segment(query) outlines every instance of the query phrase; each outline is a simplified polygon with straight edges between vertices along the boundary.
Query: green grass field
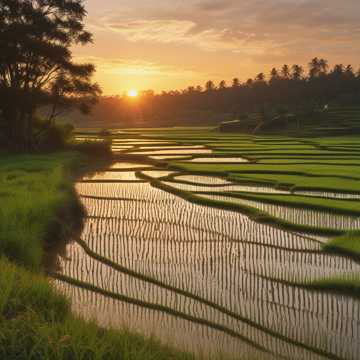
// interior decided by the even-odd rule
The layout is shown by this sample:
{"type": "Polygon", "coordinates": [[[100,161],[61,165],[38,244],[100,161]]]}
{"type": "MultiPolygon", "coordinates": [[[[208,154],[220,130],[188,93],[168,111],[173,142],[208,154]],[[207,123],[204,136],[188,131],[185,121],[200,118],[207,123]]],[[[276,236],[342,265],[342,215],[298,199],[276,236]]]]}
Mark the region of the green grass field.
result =
{"type": "Polygon", "coordinates": [[[82,211],[73,188],[74,172],[78,171],[82,158],[80,154],[75,152],[65,152],[48,155],[36,155],[23,156],[17,155],[0,157],[0,197],[2,205],[0,214],[0,359],[15,360],[61,360],[65,359],[82,360],[88,359],[161,360],[174,359],[185,360],[195,358],[193,356],[160,344],[157,340],[145,338],[125,331],[117,331],[105,330],[92,323],[86,322],[74,316],[70,309],[70,305],[63,295],[56,292],[50,282],[41,272],[47,243],[64,241],[64,237],[69,236],[73,226],[80,220],[82,211]]]}

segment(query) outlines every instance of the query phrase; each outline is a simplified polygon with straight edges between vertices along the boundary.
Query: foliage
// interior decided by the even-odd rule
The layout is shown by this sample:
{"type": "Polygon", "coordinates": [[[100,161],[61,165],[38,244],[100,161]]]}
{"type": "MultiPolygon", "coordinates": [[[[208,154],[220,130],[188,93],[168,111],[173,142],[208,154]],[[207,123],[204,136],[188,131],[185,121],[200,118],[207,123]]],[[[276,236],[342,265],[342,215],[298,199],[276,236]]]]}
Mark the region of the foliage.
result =
{"type": "Polygon", "coordinates": [[[73,191],[71,179],[68,174],[68,170],[80,162],[80,156],[75,153],[61,153],[45,156],[12,156],[0,159],[0,196],[2,205],[0,209],[0,254],[5,255],[10,259],[30,268],[39,268],[42,261],[44,245],[44,240],[49,239],[51,235],[60,237],[66,230],[70,223],[66,227],[59,219],[60,212],[64,209],[73,214],[79,212],[79,205],[73,191]]]}
{"type": "Polygon", "coordinates": [[[0,258],[0,285],[2,290],[0,294],[0,359],[33,360],[37,359],[52,360],[114,359],[135,360],[163,360],[167,359],[180,360],[195,359],[192,355],[173,350],[152,339],[145,339],[140,336],[131,334],[126,331],[105,331],[92,323],[88,323],[75,317],[71,314],[69,305],[65,298],[54,290],[48,280],[42,276],[31,273],[0,258]]]}
{"type": "Polygon", "coordinates": [[[43,152],[50,151],[57,151],[65,149],[66,145],[70,142],[74,128],[71,124],[51,122],[47,120],[39,119],[34,124],[34,132],[37,134],[33,137],[36,139],[36,150],[43,152]]]}
{"type": "MultiPolygon", "coordinates": [[[[351,66],[345,67],[337,65],[330,70],[326,60],[315,58],[309,64],[307,75],[304,68],[298,65],[284,65],[281,70],[273,69],[268,77],[263,73],[257,75],[254,79],[250,79],[241,83],[238,79],[234,79],[233,83],[227,86],[225,81],[221,81],[217,87],[213,81],[208,81],[204,87],[198,86],[191,86],[180,91],[170,91],[156,94],[152,91],[143,92],[134,103],[126,98],[116,97],[105,97],[100,99],[99,104],[94,110],[93,119],[109,126],[115,126],[119,123],[123,126],[174,126],[185,125],[189,126],[212,125],[218,124],[222,121],[230,121],[236,119],[244,120],[243,116],[249,114],[258,115],[253,120],[252,131],[258,125],[278,118],[286,120],[290,116],[294,130],[298,131],[311,122],[319,122],[319,117],[322,113],[326,118],[326,106],[344,105],[348,106],[360,103],[360,72],[356,74],[351,66]]],[[[277,131],[283,127],[275,124],[277,131]]]]}
{"type": "Polygon", "coordinates": [[[360,258],[360,232],[358,231],[354,231],[339,237],[338,237],[332,239],[326,244],[325,249],[329,251],[335,251],[344,253],[355,257],[360,258]]]}
{"type": "Polygon", "coordinates": [[[19,150],[32,150],[36,144],[34,136],[34,115],[39,108],[46,106],[49,110],[48,121],[51,122],[63,110],[76,105],[82,112],[87,112],[96,99],[100,91],[98,85],[91,82],[91,77],[95,70],[92,64],[77,64],[72,60],[71,47],[77,44],[86,45],[92,41],[91,34],[84,30],[84,20],[86,13],[82,0],[55,1],[51,0],[0,0],[0,95],[1,131],[5,132],[9,144],[19,150]]]}

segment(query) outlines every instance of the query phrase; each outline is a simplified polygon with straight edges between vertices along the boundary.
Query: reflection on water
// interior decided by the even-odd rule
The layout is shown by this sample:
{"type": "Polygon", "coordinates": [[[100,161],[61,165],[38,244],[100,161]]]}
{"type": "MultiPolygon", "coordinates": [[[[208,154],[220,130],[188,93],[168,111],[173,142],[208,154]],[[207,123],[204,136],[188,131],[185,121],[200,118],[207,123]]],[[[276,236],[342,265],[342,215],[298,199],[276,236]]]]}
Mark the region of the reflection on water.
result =
{"type": "MultiPolygon", "coordinates": [[[[360,265],[347,258],[322,253],[319,239],[278,229],[267,225],[256,223],[240,213],[193,204],[166,192],[153,187],[148,183],[78,183],[77,190],[87,211],[87,218],[81,237],[88,249],[83,248],[82,243],[74,242],[67,246],[67,258],[60,258],[61,274],[95,286],[93,292],[56,280],[57,286],[72,300],[75,311],[87,318],[94,318],[103,326],[118,328],[126,327],[147,335],[155,335],[163,341],[187,350],[210,355],[223,354],[232,358],[271,359],[324,359],[328,358],[357,359],[360,348],[360,302],[348,297],[319,292],[314,292],[290,284],[295,280],[309,281],[321,277],[360,271],[360,265]],[[116,300],[116,294],[127,296],[128,302],[116,300]],[[163,307],[167,312],[155,311],[153,304],[163,307]],[[95,289],[108,291],[108,297],[95,289]],[[141,306],[134,304],[141,300],[141,306]]],[[[222,185],[225,180],[197,177],[185,177],[183,180],[222,185]]],[[[314,219],[321,224],[339,220],[333,217],[322,220],[320,215],[314,219]]],[[[168,173],[158,172],[155,177],[168,173]]]]}
{"type": "Polygon", "coordinates": [[[344,230],[355,230],[360,228],[360,218],[352,216],[340,215],[318,211],[318,210],[301,209],[284,206],[263,203],[255,201],[243,199],[233,198],[225,196],[201,195],[202,197],[214,200],[222,201],[240,204],[254,207],[278,218],[297,224],[344,230]]]}

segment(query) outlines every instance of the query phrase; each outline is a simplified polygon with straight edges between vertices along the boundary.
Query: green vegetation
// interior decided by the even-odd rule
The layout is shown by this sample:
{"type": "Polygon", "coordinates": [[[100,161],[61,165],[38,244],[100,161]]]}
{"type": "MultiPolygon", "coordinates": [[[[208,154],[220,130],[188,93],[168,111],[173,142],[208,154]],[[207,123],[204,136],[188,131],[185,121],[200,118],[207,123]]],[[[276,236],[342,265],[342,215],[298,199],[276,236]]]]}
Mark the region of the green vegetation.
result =
{"type": "Polygon", "coordinates": [[[316,290],[332,292],[355,297],[360,298],[360,274],[354,274],[338,277],[318,280],[311,283],[308,287],[316,290]]]}
{"type": "Polygon", "coordinates": [[[339,252],[353,256],[360,259],[360,231],[354,231],[339,237],[334,238],[329,241],[325,246],[325,250],[339,252]]]}
{"type": "Polygon", "coordinates": [[[10,259],[29,268],[39,269],[42,261],[44,246],[44,241],[50,241],[59,236],[63,237],[71,231],[71,222],[65,222],[60,217],[71,218],[79,218],[80,206],[74,192],[70,171],[80,164],[81,159],[78,153],[65,152],[52,155],[40,155],[36,156],[26,155],[11,156],[4,158],[0,158],[0,175],[1,201],[2,205],[0,211],[0,254],[5,255],[10,259]]]}
{"type": "Polygon", "coordinates": [[[210,191],[203,194],[225,196],[256,201],[264,203],[281,205],[295,208],[310,209],[328,212],[328,213],[343,214],[347,215],[360,216],[360,202],[357,200],[344,200],[315,197],[309,197],[300,195],[282,194],[253,193],[245,192],[227,192],[226,194],[219,192],[212,192],[210,191]]]}
{"type": "Polygon", "coordinates": [[[42,359],[46,360],[79,359],[126,359],[130,360],[161,359],[185,360],[194,358],[194,356],[164,346],[154,339],[147,339],[124,331],[113,331],[101,329],[96,325],[77,318],[70,312],[70,305],[63,295],[58,294],[48,280],[41,273],[44,251],[48,243],[62,241],[64,236],[68,236],[77,224],[82,210],[73,188],[73,173],[80,165],[82,157],[77,152],[65,152],[47,155],[14,155],[0,158],[0,196],[2,205],[0,215],[0,358],[21,360],[42,359]]]}
{"type": "Polygon", "coordinates": [[[31,273],[17,266],[2,258],[0,262],[0,285],[2,290],[0,294],[0,359],[30,360],[41,359],[47,360],[80,359],[107,359],[142,360],[146,359],[161,360],[191,360],[193,356],[173,350],[160,344],[155,339],[145,339],[140,336],[131,334],[126,331],[119,331],[103,330],[94,324],[86,322],[75,317],[71,314],[70,307],[64,297],[56,292],[45,277],[31,273]]]}

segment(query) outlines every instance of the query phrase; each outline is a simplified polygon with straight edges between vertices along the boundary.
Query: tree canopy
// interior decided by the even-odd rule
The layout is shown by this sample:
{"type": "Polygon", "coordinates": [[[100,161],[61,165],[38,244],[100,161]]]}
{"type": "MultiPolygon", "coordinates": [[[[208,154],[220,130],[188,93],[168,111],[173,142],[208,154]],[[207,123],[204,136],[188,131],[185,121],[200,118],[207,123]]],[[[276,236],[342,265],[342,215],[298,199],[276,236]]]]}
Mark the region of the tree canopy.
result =
{"type": "Polygon", "coordinates": [[[338,64],[330,69],[328,62],[320,57],[316,57],[309,62],[307,68],[297,64],[291,65],[286,64],[278,68],[273,68],[267,72],[261,72],[253,78],[243,81],[236,77],[228,84],[224,81],[218,82],[217,86],[214,81],[208,80],[203,87],[192,85],[181,91],[174,90],[156,94],[152,91],[143,92],[134,105],[133,101],[127,101],[126,97],[111,97],[101,98],[98,105],[94,110],[93,118],[98,126],[115,126],[115,124],[126,126],[163,126],[186,125],[208,125],[245,117],[250,114],[259,114],[262,121],[286,113],[298,115],[298,118],[309,118],[317,112],[323,110],[326,104],[346,105],[360,105],[360,72],[356,72],[351,65],[338,64]]]}
{"type": "Polygon", "coordinates": [[[79,64],[74,62],[71,51],[71,45],[85,45],[92,42],[92,36],[84,27],[84,21],[86,13],[82,0],[0,0],[0,131],[4,133],[10,144],[18,150],[27,151],[36,148],[36,140],[41,130],[35,131],[35,115],[37,110],[42,107],[48,109],[49,115],[45,127],[49,125],[60,112],[67,108],[76,106],[83,112],[87,112],[100,93],[100,87],[90,80],[96,68],[91,64],[79,64]]]}

